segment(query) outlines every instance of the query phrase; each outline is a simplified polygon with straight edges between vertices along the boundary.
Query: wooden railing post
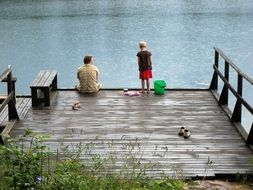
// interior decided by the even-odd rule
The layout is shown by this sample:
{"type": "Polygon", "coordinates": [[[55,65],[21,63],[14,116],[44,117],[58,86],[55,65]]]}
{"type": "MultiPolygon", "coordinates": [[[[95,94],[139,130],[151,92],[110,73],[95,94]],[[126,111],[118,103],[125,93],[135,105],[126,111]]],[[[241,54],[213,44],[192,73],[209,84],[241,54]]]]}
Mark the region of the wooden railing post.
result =
{"type": "Polygon", "coordinates": [[[247,144],[249,144],[253,145],[253,122],[248,134],[247,130],[245,130],[241,123],[242,119],[242,105],[249,112],[253,115],[253,107],[242,97],[243,91],[243,82],[246,81],[253,86],[253,79],[252,79],[245,74],[241,72],[239,68],[220,50],[218,48],[214,48],[215,52],[215,65],[213,65],[214,71],[213,77],[210,85],[210,89],[213,93],[220,106],[221,106],[228,115],[232,123],[236,123],[235,125],[236,127],[240,132],[243,137],[246,141],[247,144]],[[229,82],[229,67],[230,67],[235,71],[237,72],[237,91],[229,82]],[[227,106],[228,106],[228,102],[229,96],[228,92],[231,92],[232,94],[236,99],[236,103],[233,110],[232,114],[231,116],[231,112],[227,106]],[[219,70],[217,64],[218,66],[218,57],[223,59],[224,61],[225,66],[224,71],[224,76],[219,70]],[[221,79],[224,84],[220,96],[217,89],[217,76],[221,79]]]}
{"type": "Polygon", "coordinates": [[[248,137],[246,143],[249,144],[253,144],[253,124],[252,124],[248,137]]]}
{"type": "MultiPolygon", "coordinates": [[[[224,82],[224,84],[221,94],[219,101],[219,104],[222,105],[227,105],[228,103],[228,88],[226,84],[224,82]]],[[[225,59],[225,65],[224,76],[228,83],[229,81],[229,64],[225,59]]]]}
{"type": "MultiPolygon", "coordinates": [[[[218,75],[215,71],[215,69],[213,75],[212,80],[210,85],[210,89],[213,90],[217,90],[218,88],[218,75]]],[[[219,65],[219,53],[215,50],[214,64],[218,69],[219,65]]]]}
{"type": "Polygon", "coordinates": [[[16,87],[15,89],[16,78],[12,78],[12,90],[14,94],[14,102],[16,105],[16,92],[15,94],[16,87]]]}
{"type": "Polygon", "coordinates": [[[8,96],[12,91],[12,75],[11,70],[10,72],[7,76],[7,90],[8,96]]]}
{"type": "Polygon", "coordinates": [[[9,120],[14,119],[18,119],[19,121],[19,117],[15,106],[15,94],[13,90],[12,72],[10,70],[10,72],[7,76],[7,91],[9,96],[13,91],[13,95],[11,99],[8,104],[8,108],[9,120]]]}
{"type": "MultiPolygon", "coordinates": [[[[233,122],[241,122],[242,105],[241,101],[237,98],[236,104],[234,109],[233,112],[231,120],[233,122]]],[[[242,76],[238,73],[237,89],[238,96],[239,94],[242,98],[242,92],[243,80],[242,76]]]]}

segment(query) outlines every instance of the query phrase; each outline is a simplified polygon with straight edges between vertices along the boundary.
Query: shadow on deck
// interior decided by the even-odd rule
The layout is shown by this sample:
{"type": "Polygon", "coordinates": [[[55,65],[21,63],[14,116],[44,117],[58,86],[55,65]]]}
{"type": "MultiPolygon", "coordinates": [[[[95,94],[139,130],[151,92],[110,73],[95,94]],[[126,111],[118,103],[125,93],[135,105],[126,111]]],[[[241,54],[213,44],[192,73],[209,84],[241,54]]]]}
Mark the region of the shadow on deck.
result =
{"type": "MultiPolygon", "coordinates": [[[[53,151],[63,145],[69,145],[73,147],[81,142],[83,147],[92,142],[93,146],[92,153],[102,155],[115,154],[119,160],[129,153],[129,146],[139,160],[140,164],[149,163],[155,166],[148,170],[149,173],[158,175],[164,173],[169,175],[180,174],[186,177],[204,176],[211,177],[224,174],[248,173],[252,173],[252,166],[250,163],[253,153],[234,127],[225,113],[218,105],[211,91],[207,90],[191,91],[192,90],[168,91],[164,96],[158,96],[153,94],[134,97],[124,96],[122,91],[113,91],[105,90],[94,96],[84,96],[79,94],[75,91],[60,91],[54,105],[50,107],[34,107],[29,110],[25,118],[19,122],[12,130],[11,136],[20,136],[25,128],[29,128],[36,132],[50,135],[46,143],[53,151]],[[189,139],[185,139],[177,134],[180,127],[189,128],[192,134],[189,139]],[[80,110],[72,110],[72,106],[76,100],[82,104],[80,110]]],[[[82,159],[87,159],[84,154],[82,159]]]]}

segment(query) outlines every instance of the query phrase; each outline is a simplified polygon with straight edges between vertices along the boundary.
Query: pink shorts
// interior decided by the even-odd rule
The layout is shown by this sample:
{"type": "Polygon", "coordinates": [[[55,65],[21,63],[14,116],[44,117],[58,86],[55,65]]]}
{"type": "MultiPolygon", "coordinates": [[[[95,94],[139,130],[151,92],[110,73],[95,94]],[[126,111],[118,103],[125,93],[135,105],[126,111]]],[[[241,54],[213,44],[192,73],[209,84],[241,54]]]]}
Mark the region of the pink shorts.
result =
{"type": "Polygon", "coordinates": [[[142,79],[148,79],[152,78],[152,70],[146,70],[144,71],[140,71],[139,74],[139,78],[142,79]]]}

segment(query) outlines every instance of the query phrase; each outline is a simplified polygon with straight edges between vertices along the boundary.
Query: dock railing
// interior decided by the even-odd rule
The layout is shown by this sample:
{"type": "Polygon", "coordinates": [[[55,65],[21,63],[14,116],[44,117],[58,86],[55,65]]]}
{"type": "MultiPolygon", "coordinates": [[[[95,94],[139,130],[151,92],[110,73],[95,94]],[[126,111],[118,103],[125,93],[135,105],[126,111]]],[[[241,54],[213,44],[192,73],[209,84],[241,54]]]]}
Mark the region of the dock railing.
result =
{"type": "MultiPolygon", "coordinates": [[[[0,76],[0,84],[3,82],[7,82],[7,94],[4,98],[3,102],[0,105],[0,114],[8,104],[8,115],[9,121],[14,119],[15,120],[19,120],[19,117],[16,109],[15,102],[16,102],[15,95],[15,80],[12,76],[12,70],[9,68],[8,67],[0,76]]],[[[0,136],[0,141],[2,140],[0,136]]],[[[4,132],[4,129],[3,130],[4,132]]]]}
{"type": "Polygon", "coordinates": [[[214,71],[212,79],[210,86],[210,89],[213,93],[219,104],[225,111],[229,116],[231,121],[237,128],[243,137],[246,141],[247,144],[253,144],[253,122],[252,124],[249,133],[247,133],[241,123],[242,119],[242,105],[246,108],[251,115],[253,115],[253,109],[251,105],[242,97],[243,89],[243,81],[247,81],[252,87],[253,85],[253,80],[245,74],[218,48],[214,48],[215,52],[214,58],[214,62],[213,67],[214,71]],[[231,68],[237,73],[237,89],[234,88],[231,84],[229,80],[230,67],[231,68]],[[231,112],[228,107],[228,104],[229,90],[236,99],[236,102],[233,111],[231,112]],[[218,92],[218,78],[219,76],[223,83],[223,87],[220,94],[218,92]],[[224,62],[224,75],[219,69],[219,63],[220,57],[224,62]]]}

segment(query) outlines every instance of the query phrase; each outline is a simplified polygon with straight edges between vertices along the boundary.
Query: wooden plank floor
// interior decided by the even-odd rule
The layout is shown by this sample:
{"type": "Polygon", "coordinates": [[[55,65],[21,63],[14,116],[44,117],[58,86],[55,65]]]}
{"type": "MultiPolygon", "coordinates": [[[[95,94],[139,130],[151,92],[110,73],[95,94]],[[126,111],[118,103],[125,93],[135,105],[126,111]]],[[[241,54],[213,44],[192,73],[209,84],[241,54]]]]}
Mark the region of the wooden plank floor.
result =
{"type": "MultiPolygon", "coordinates": [[[[97,96],[86,96],[80,95],[75,91],[59,91],[55,104],[51,107],[45,107],[31,108],[23,121],[22,119],[12,131],[12,136],[17,136],[21,134],[25,128],[30,128],[35,132],[46,134],[50,134],[50,138],[45,142],[54,150],[64,145],[70,145],[75,148],[81,141],[83,147],[93,142],[92,153],[104,156],[111,154],[117,155],[118,160],[123,160],[129,152],[129,147],[131,147],[131,154],[135,153],[135,156],[139,158],[140,164],[150,163],[154,166],[147,172],[157,175],[164,172],[165,174],[172,175],[179,173],[186,177],[192,176],[214,176],[217,174],[226,174],[247,173],[252,172],[252,167],[250,161],[253,155],[253,151],[246,146],[244,141],[230,122],[227,116],[217,104],[210,91],[168,91],[164,96],[157,96],[153,94],[134,97],[124,96],[122,91],[101,91],[97,96]],[[177,135],[178,129],[183,126],[190,129],[192,133],[191,138],[185,139],[177,135]],[[81,104],[80,110],[72,110],[72,105],[77,99],[81,104]]],[[[82,159],[87,159],[87,155],[82,155],[82,159]]]]}
{"type": "MultiPolygon", "coordinates": [[[[29,109],[31,106],[31,99],[29,98],[16,98],[16,106],[17,112],[21,120],[22,119],[23,119],[27,113],[29,109]]],[[[9,119],[8,116],[8,106],[9,105],[5,106],[4,110],[0,113],[0,125],[5,125],[7,124],[9,119]]]]}

